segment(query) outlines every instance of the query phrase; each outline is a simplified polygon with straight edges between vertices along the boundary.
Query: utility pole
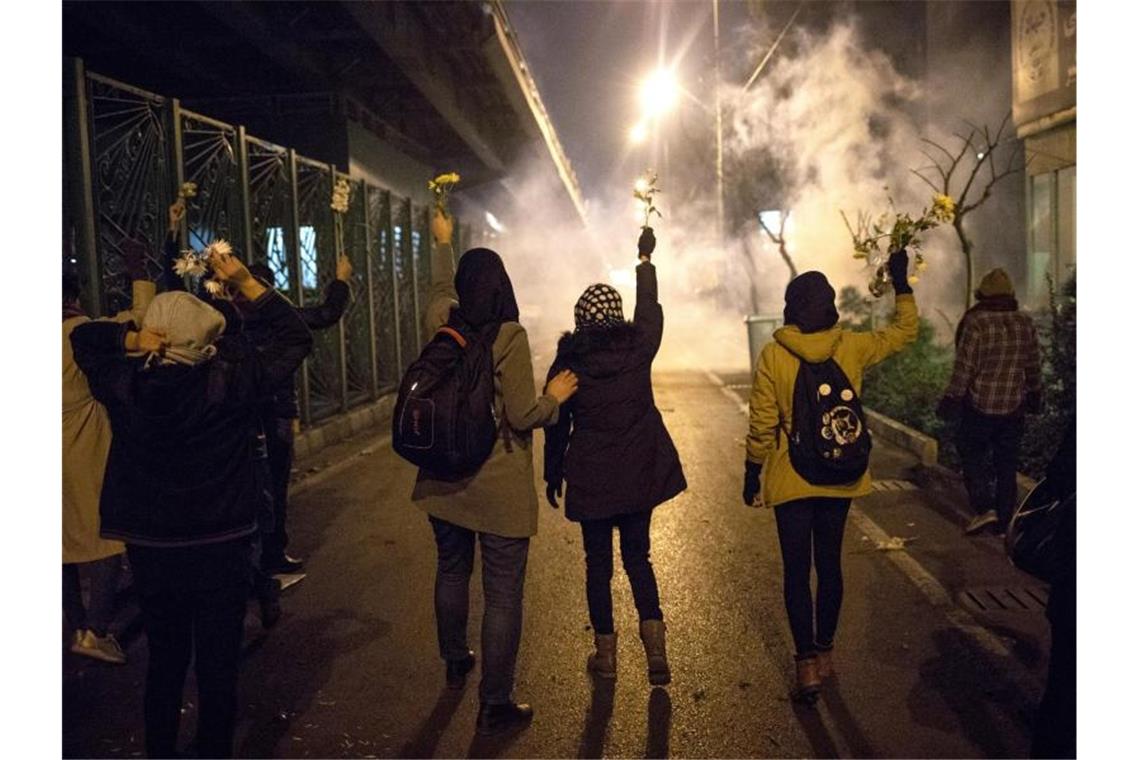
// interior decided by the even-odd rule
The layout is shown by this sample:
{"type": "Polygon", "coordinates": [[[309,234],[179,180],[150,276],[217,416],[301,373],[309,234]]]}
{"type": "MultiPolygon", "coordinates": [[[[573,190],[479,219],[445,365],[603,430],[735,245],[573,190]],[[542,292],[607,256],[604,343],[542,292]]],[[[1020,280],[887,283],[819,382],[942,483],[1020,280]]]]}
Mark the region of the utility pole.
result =
{"type": "Polygon", "coordinates": [[[717,201],[717,229],[719,242],[723,247],[725,236],[724,178],[723,155],[723,131],[721,89],[720,54],[719,7],[719,0],[712,0],[713,10],[714,54],[714,85],[716,132],[716,179],[717,201]]]}

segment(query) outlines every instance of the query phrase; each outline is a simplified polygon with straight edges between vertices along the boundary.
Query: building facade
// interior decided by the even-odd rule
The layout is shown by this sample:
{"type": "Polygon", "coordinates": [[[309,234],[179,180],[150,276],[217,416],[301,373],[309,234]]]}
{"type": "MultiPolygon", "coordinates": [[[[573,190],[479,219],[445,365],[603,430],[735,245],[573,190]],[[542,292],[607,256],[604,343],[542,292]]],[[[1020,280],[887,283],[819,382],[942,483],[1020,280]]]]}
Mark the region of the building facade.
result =
{"type": "Polygon", "coordinates": [[[1050,280],[1058,287],[1076,272],[1076,3],[1072,0],[1015,0],[1012,4],[1013,93],[1013,116],[1019,138],[1023,139],[1028,163],[1025,184],[1027,241],[1026,266],[1026,305],[1041,307],[1048,303],[1050,280]]]}

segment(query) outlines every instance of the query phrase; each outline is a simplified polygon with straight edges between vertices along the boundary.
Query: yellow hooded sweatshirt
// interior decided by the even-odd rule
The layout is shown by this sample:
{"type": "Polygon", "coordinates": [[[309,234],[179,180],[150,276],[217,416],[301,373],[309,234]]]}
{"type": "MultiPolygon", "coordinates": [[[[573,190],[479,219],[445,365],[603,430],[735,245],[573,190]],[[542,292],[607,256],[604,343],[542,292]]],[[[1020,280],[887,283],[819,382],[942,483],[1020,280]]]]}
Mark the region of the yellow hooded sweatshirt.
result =
{"type": "Polygon", "coordinates": [[[896,295],[896,310],[892,323],[886,328],[872,332],[853,332],[837,326],[819,332],[804,334],[795,326],[785,326],[775,332],[773,341],[764,346],[755,369],[750,401],[750,427],[747,439],[747,460],[762,464],[762,496],[765,506],[773,507],[791,501],[812,497],[857,498],[871,493],[871,477],[869,471],[853,484],[836,486],[819,486],[808,483],[795,472],[790,460],[786,431],[792,429],[793,392],[801,358],[815,364],[832,357],[847,376],[857,393],[861,395],[864,370],[900,350],[917,337],[919,324],[917,309],[913,294],[896,295]]]}

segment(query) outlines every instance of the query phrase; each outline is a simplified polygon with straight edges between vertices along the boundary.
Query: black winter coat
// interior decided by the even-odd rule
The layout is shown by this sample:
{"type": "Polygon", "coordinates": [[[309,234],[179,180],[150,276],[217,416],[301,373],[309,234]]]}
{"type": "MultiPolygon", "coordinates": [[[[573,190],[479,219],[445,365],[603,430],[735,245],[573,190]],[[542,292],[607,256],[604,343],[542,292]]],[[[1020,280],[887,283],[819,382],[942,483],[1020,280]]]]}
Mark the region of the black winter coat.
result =
{"type": "Polygon", "coordinates": [[[547,379],[568,368],[579,376],[579,392],[563,407],[557,424],[546,428],[544,477],[548,485],[566,481],[565,516],[574,521],[602,519],[652,509],[688,488],[677,452],[655,403],[651,384],[651,366],[660,345],[663,331],[663,312],[657,300],[656,272],[651,262],[637,266],[637,300],[633,322],[609,329],[594,329],[565,334],[559,343],[557,355],[547,379]]]}
{"type": "Polygon", "coordinates": [[[312,335],[288,300],[271,289],[252,305],[267,328],[261,341],[244,334],[224,336],[217,341],[217,355],[196,366],[173,365],[143,369],[143,359],[127,357],[122,346],[129,324],[90,322],[76,327],[71,336],[75,360],[86,376],[94,396],[108,411],[113,434],[100,502],[101,536],[134,544],[163,547],[189,546],[225,541],[253,533],[264,487],[264,464],[255,460],[257,436],[261,429],[258,407],[268,392],[290,378],[311,348],[312,335]]]}

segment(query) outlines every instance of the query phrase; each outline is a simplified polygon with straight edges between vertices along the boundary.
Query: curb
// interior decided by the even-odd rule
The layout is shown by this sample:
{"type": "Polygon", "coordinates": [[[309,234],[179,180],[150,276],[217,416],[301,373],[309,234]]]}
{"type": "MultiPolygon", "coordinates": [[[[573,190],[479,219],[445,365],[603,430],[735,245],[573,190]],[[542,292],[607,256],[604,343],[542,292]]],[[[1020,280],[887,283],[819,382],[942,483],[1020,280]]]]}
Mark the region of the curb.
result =
{"type": "MultiPolygon", "coordinates": [[[[964,484],[961,474],[943,465],[938,462],[938,441],[887,416],[869,409],[865,409],[869,426],[873,434],[918,456],[921,463],[917,473],[920,484],[952,489],[960,489],[964,492],[964,484]]],[[[1020,503],[1036,484],[1037,480],[1017,472],[1018,502],[1020,503]]]]}
{"type": "Polygon", "coordinates": [[[298,459],[312,455],[337,443],[343,442],[364,432],[384,425],[390,421],[397,394],[389,393],[375,401],[339,415],[322,424],[305,430],[296,436],[294,443],[294,456],[298,459]]]}
{"type": "Polygon", "coordinates": [[[868,424],[873,434],[917,455],[924,467],[936,466],[938,461],[938,444],[937,440],[908,427],[897,421],[880,413],[865,408],[868,424]]]}

